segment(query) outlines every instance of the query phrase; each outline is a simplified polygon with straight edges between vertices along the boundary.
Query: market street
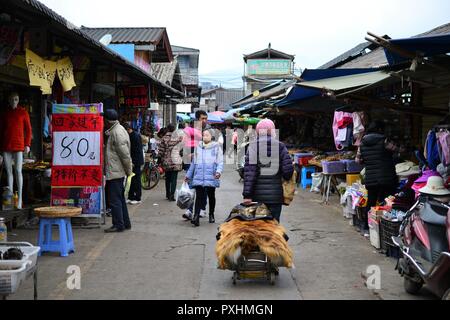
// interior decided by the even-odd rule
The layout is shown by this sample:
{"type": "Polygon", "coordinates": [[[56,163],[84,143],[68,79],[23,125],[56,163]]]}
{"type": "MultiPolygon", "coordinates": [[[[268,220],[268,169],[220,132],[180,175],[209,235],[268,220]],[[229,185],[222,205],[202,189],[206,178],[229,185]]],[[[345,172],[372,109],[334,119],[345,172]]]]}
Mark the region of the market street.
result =
{"type": "MultiPolygon", "coordinates": [[[[283,209],[281,221],[288,231],[290,245],[294,251],[296,268],[291,270],[282,269],[274,287],[267,281],[240,280],[235,287],[231,280],[232,272],[216,269],[215,247],[218,222],[223,221],[233,206],[241,201],[242,183],[238,183],[238,174],[229,166],[224,172],[222,186],[217,192],[216,224],[209,224],[206,218],[202,218],[198,229],[181,218],[182,211],[175,204],[164,199],[164,179],[155,190],[145,192],[142,205],[130,207],[133,230],[122,233],[106,234],[102,230],[74,228],[75,246],[76,252],[67,258],[60,257],[56,254],[46,254],[39,258],[39,299],[240,299],[372,299],[431,299],[431,295],[422,289],[421,295],[414,297],[404,292],[402,279],[394,269],[396,260],[377,253],[367,240],[353,230],[337,205],[320,205],[320,195],[300,190],[292,205],[283,209]],[[374,292],[365,287],[361,274],[370,265],[378,265],[381,269],[381,290],[374,292]],[[66,273],[68,266],[79,266],[81,271],[81,290],[69,290],[66,283],[70,274],[66,273]]],[[[12,242],[21,240],[35,242],[37,238],[37,230],[18,229],[9,235],[12,242]]],[[[33,299],[32,282],[30,278],[11,299],[33,299]]],[[[106,225],[101,228],[110,227],[109,217],[106,225]]],[[[332,200],[337,202],[337,197],[333,195],[332,200]]]]}

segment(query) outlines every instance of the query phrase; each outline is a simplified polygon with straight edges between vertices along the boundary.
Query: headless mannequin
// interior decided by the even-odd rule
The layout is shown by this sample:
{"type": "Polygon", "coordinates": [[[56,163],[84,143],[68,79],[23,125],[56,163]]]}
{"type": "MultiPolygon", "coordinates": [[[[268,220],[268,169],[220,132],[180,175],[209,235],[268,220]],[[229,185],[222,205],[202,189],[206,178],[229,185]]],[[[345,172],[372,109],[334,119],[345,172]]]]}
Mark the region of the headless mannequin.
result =
{"type": "MultiPolygon", "coordinates": [[[[4,152],[3,154],[5,167],[7,175],[8,186],[12,192],[13,190],[13,160],[15,164],[14,169],[18,191],[18,209],[22,209],[22,200],[23,178],[22,174],[23,156],[23,152],[4,152]]],[[[19,100],[19,96],[16,94],[12,94],[9,99],[10,106],[14,111],[18,106],[19,100]]],[[[25,153],[29,153],[30,150],[30,146],[25,146],[25,153]]]]}

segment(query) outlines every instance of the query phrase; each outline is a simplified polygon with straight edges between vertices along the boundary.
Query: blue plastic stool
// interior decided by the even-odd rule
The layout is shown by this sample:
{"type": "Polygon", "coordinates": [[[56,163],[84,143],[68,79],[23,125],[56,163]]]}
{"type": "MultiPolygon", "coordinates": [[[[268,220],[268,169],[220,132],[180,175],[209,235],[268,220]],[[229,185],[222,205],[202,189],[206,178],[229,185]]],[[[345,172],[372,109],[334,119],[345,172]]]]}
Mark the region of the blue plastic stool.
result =
{"type": "Polygon", "coordinates": [[[307,187],[312,185],[312,178],[311,174],[316,172],[315,167],[302,167],[301,176],[301,184],[303,189],[306,189],[307,187]]]}
{"type": "Polygon", "coordinates": [[[40,218],[40,225],[38,243],[41,249],[40,248],[39,256],[44,252],[60,252],[61,256],[66,257],[68,256],[70,252],[75,252],[72,229],[71,222],[71,218],[40,218]],[[53,241],[52,238],[52,225],[57,225],[59,229],[59,240],[53,241]]]}

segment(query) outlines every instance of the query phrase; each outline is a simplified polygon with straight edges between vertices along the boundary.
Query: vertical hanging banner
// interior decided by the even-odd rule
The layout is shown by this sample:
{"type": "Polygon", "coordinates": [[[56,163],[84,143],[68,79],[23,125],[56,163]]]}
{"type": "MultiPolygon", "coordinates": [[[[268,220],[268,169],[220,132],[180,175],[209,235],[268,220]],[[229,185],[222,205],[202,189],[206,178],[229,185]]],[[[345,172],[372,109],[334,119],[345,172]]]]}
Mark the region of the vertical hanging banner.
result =
{"type": "Polygon", "coordinates": [[[51,201],[52,205],[64,205],[77,206],[83,209],[83,215],[100,215],[102,206],[103,170],[103,119],[101,115],[104,105],[100,104],[76,105],[70,105],[54,104],[52,120],[53,143],[52,178],[52,188],[51,201]]]}
{"type": "Polygon", "coordinates": [[[65,92],[70,91],[72,88],[76,86],[74,78],[73,65],[70,58],[68,57],[67,57],[57,61],[57,70],[58,76],[62,85],[64,93],[65,92]]]}

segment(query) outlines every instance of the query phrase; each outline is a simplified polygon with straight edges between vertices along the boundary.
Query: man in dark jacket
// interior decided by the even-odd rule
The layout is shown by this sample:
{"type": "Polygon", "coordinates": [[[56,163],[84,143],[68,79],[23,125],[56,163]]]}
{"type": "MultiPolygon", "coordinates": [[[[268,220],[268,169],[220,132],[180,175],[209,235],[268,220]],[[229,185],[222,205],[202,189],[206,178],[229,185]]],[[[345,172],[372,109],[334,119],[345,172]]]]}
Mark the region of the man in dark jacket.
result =
{"type": "Polygon", "coordinates": [[[143,148],[142,142],[141,135],[132,128],[128,123],[124,123],[123,126],[127,131],[129,135],[130,139],[130,150],[133,166],[133,173],[136,175],[132,177],[127,203],[134,205],[141,203],[142,192],[141,177],[141,167],[144,163],[144,159],[143,148]]]}
{"type": "Polygon", "coordinates": [[[400,152],[400,148],[384,136],[385,124],[381,121],[375,121],[370,124],[358,150],[356,161],[364,165],[365,169],[365,186],[368,191],[368,200],[367,209],[362,218],[361,232],[367,237],[369,229],[367,215],[368,211],[372,207],[376,206],[377,201],[382,202],[387,196],[395,194],[398,179],[396,173],[394,159],[394,154],[400,152]]]}
{"type": "Polygon", "coordinates": [[[244,203],[258,202],[266,204],[274,218],[279,222],[284,198],[283,197],[282,179],[290,180],[294,171],[292,160],[287,150],[286,146],[275,138],[275,125],[271,120],[266,119],[259,122],[256,129],[258,135],[257,140],[250,143],[246,157],[244,169],[244,189],[243,191],[244,203]]]}

